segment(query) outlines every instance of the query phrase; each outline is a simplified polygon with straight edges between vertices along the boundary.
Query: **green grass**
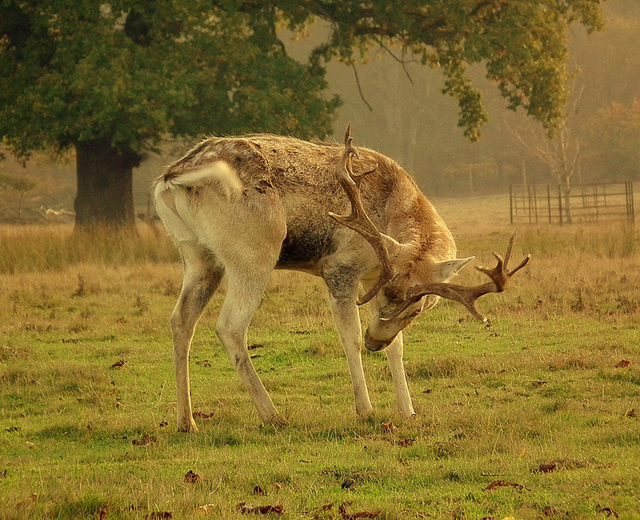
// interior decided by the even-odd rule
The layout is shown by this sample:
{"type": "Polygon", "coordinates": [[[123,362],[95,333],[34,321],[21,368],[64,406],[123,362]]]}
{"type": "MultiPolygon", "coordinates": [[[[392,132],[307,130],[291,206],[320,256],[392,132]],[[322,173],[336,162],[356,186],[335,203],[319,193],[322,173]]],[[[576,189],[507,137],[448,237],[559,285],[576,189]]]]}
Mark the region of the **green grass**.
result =
{"type": "MultiPolygon", "coordinates": [[[[67,236],[49,236],[41,229],[20,247],[25,258],[41,258],[44,244],[56,251],[59,262],[16,264],[0,269],[0,418],[0,519],[85,518],[153,518],[153,513],[171,512],[173,518],[199,518],[198,507],[211,504],[209,518],[253,518],[252,507],[283,506],[281,518],[340,519],[356,513],[381,511],[376,518],[537,519],[640,518],[640,423],[636,413],[640,413],[640,263],[637,231],[622,226],[606,228],[521,228],[514,256],[532,252],[533,260],[505,294],[488,296],[478,305],[492,318],[489,328],[477,323],[455,305],[443,302],[408,331],[405,358],[418,417],[405,421],[396,412],[393,387],[383,355],[363,353],[375,414],[366,420],[356,418],[348,373],[320,282],[306,275],[276,272],[250,330],[253,360],[276,405],[289,421],[286,427],[262,426],[212,329],[224,295],[216,295],[195,335],[191,361],[194,409],[213,417],[197,419],[200,431],[193,435],[176,432],[174,387],[168,319],[179,290],[181,268],[164,238],[145,238],[139,247],[116,244],[111,258],[106,251],[63,256],[67,236]],[[201,476],[197,483],[184,482],[188,470],[201,476]],[[495,480],[517,484],[486,489],[495,480]]],[[[463,255],[476,254],[480,263],[490,263],[492,249],[503,250],[511,229],[494,221],[472,229],[448,215],[463,255]]],[[[2,257],[21,239],[4,229],[2,257]]],[[[459,278],[465,283],[476,283],[481,277],[471,269],[459,278]]]]}

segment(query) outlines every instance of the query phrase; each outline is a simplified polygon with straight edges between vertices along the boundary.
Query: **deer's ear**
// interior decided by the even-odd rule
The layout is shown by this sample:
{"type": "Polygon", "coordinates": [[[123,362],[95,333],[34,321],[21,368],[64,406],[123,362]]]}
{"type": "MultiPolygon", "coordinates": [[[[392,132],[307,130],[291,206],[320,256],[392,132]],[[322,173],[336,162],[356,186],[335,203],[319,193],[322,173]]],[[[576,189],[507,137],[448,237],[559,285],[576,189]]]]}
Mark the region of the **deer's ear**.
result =
{"type": "Polygon", "coordinates": [[[404,273],[410,271],[413,267],[418,255],[418,250],[415,244],[411,243],[401,243],[386,234],[380,233],[381,236],[385,244],[389,257],[393,259],[393,265],[395,274],[404,273]]]}
{"type": "Polygon", "coordinates": [[[440,273],[440,280],[445,281],[459,272],[468,264],[476,258],[472,256],[467,258],[449,260],[437,262],[437,266],[440,273]]]}

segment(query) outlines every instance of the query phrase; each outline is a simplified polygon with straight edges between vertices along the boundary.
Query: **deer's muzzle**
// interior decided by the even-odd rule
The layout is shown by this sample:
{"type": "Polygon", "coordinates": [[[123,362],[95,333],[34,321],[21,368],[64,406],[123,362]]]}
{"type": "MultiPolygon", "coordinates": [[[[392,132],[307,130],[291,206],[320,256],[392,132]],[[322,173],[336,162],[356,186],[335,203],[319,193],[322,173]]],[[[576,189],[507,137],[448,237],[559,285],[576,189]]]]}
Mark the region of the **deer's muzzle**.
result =
{"type": "Polygon", "coordinates": [[[390,340],[380,340],[375,338],[371,336],[367,329],[364,340],[365,347],[369,350],[375,352],[381,351],[388,347],[392,342],[395,337],[390,340]]]}

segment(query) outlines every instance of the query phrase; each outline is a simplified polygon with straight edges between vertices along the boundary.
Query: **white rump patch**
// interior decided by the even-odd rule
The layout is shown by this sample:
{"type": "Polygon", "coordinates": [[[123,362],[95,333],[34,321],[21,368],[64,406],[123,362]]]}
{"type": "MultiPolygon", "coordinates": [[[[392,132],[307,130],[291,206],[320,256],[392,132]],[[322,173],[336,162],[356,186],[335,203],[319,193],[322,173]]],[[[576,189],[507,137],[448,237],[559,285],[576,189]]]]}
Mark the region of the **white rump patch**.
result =
{"type": "Polygon", "coordinates": [[[167,190],[173,190],[179,187],[197,187],[209,184],[216,184],[219,189],[220,194],[230,201],[241,195],[243,190],[243,185],[236,172],[232,169],[230,165],[224,161],[219,160],[214,162],[209,163],[191,171],[183,173],[166,181],[165,185],[167,190]]]}
{"type": "Polygon", "coordinates": [[[195,188],[204,187],[212,193],[231,203],[242,196],[243,184],[234,170],[225,161],[215,161],[173,177],[167,180],[159,179],[155,188],[156,207],[158,214],[177,243],[182,241],[199,242],[197,231],[203,226],[197,224],[197,205],[190,203],[191,196],[187,188],[195,188]]]}

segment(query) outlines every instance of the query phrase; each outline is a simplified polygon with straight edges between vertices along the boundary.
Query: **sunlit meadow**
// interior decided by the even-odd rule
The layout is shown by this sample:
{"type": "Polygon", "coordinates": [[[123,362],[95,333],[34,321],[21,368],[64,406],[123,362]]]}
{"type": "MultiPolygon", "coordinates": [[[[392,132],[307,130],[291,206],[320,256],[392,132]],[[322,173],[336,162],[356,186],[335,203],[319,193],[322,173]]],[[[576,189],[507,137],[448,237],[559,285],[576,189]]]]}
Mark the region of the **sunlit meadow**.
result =
{"type": "MultiPolygon", "coordinates": [[[[193,398],[200,432],[186,435],[176,432],[172,358],[168,319],[180,289],[181,267],[175,248],[160,229],[141,225],[139,233],[114,240],[98,234],[78,241],[67,227],[7,227],[0,229],[0,519],[250,518],[263,517],[326,519],[376,518],[535,519],[640,518],[640,353],[640,237],[637,229],[623,222],[603,225],[520,227],[514,249],[514,260],[529,252],[533,259],[505,294],[485,296],[478,304],[491,319],[488,326],[475,321],[454,303],[443,302],[407,331],[405,357],[417,418],[405,421],[396,411],[392,382],[383,354],[363,353],[375,414],[367,420],[356,418],[348,373],[321,283],[307,274],[275,272],[251,327],[249,342],[254,363],[288,426],[262,426],[212,328],[225,293],[223,287],[200,320],[191,357],[193,398]]],[[[508,201],[500,197],[434,201],[456,236],[461,256],[476,255],[476,265],[491,264],[493,250],[503,251],[512,229],[508,222],[508,201]]],[[[481,274],[469,268],[458,279],[467,284],[483,282],[481,274]]]]}

